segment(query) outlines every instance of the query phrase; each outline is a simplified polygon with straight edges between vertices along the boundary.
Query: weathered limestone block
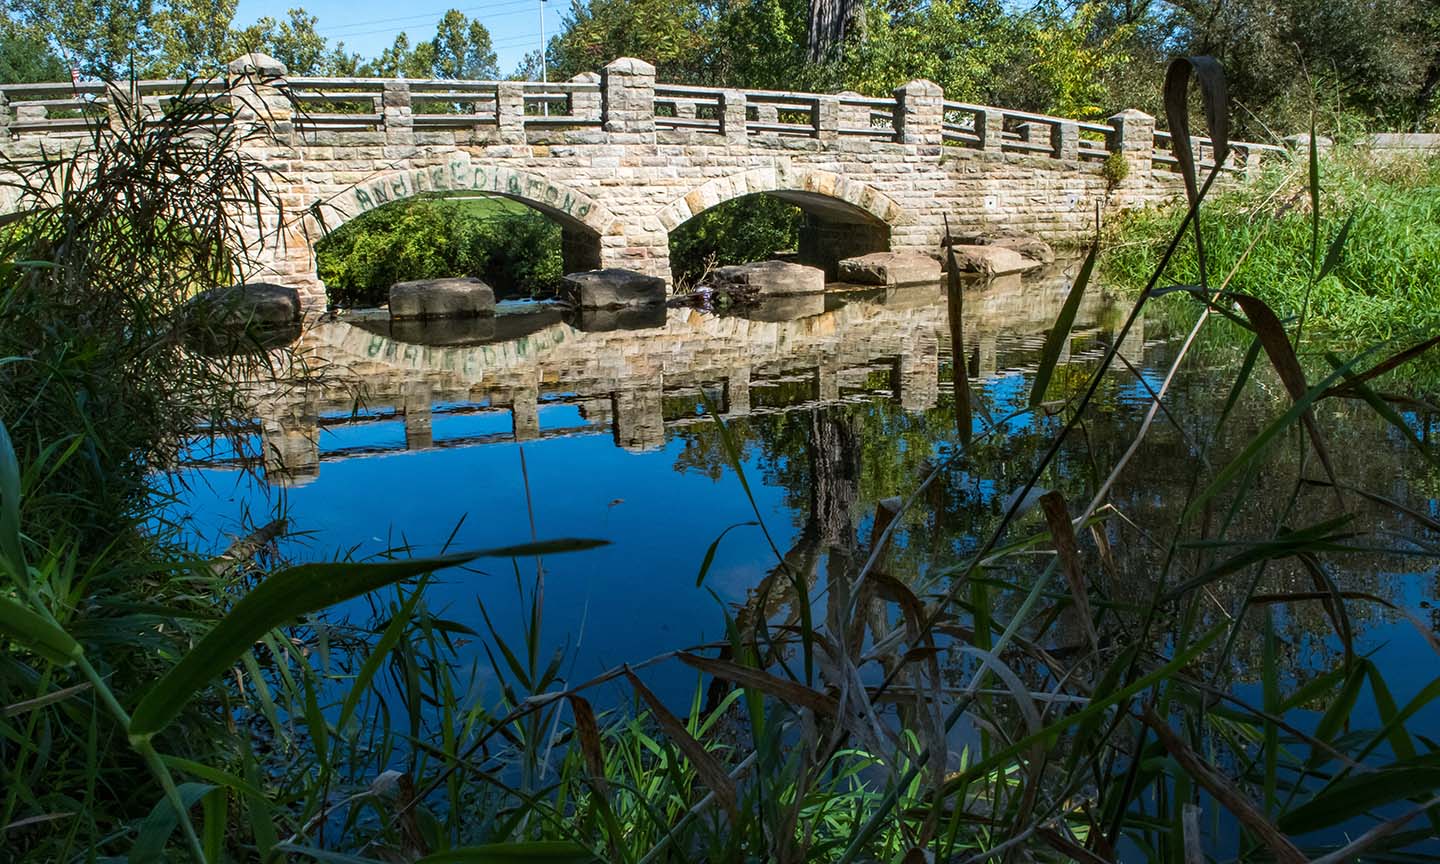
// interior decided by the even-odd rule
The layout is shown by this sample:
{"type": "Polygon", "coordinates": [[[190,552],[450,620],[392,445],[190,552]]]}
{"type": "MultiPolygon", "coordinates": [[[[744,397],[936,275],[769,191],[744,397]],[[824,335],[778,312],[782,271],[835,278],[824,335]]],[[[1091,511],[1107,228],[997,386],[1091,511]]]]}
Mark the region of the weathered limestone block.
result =
{"type": "Polygon", "coordinates": [[[297,288],[258,282],[208,290],[191,299],[188,304],[192,314],[202,317],[207,324],[230,327],[243,327],[251,325],[266,327],[286,326],[298,322],[300,317],[300,298],[297,288]]]}
{"type": "Polygon", "coordinates": [[[666,291],[665,279],[622,268],[607,268],[568,274],[564,277],[567,290],[576,306],[582,309],[602,309],[626,307],[636,307],[664,303],[666,291]]]}
{"type": "Polygon", "coordinates": [[[917,253],[891,252],[880,252],[842,260],[838,264],[840,281],[870,285],[894,285],[920,283],[936,283],[940,275],[939,263],[929,255],[917,253]]]}
{"type": "Polygon", "coordinates": [[[409,281],[395,284],[390,289],[389,308],[391,319],[418,319],[474,317],[493,314],[495,305],[494,291],[481,280],[469,277],[409,281]]]}
{"type": "Polygon", "coordinates": [[[824,271],[819,268],[781,261],[771,260],[717,268],[711,274],[708,281],[718,286],[737,288],[741,287],[756,291],[762,296],[819,293],[824,291],[825,281],[824,271]]]}
{"type": "Polygon", "coordinates": [[[957,263],[962,271],[996,276],[1027,271],[1043,266],[1038,262],[1025,257],[1015,250],[999,246],[973,246],[956,244],[955,248],[957,263]]]}
{"type": "Polygon", "coordinates": [[[1001,230],[995,233],[983,234],[962,234],[955,237],[954,241],[957,245],[970,246],[993,246],[1011,249],[1028,258],[1043,264],[1053,263],[1055,259],[1054,249],[1049,244],[1035,236],[1017,231],[1001,230]]]}

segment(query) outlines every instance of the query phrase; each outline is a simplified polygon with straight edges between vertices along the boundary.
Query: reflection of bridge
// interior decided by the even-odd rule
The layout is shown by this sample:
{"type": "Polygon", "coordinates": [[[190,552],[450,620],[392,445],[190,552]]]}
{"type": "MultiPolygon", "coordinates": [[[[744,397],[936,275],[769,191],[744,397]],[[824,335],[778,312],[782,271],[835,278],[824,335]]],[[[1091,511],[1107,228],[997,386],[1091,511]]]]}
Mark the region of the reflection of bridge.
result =
{"type": "MultiPolygon", "coordinates": [[[[266,178],[284,211],[267,212],[250,241],[259,269],[248,278],[296,285],[313,309],[325,303],[313,256],[314,240],[359,214],[390,201],[438,191],[473,190],[504,195],[541,210],[562,225],[567,271],[618,265],[669,277],[668,234],[691,217],[728,200],[758,193],[775,194],[806,211],[799,252],[804,261],[832,268],[837,258],[886,249],[933,251],[947,215],[958,230],[1017,227],[1053,241],[1076,238],[1092,229],[1095,205],[1123,206],[1174,194],[1179,187],[1166,136],[1147,115],[1127,111],[1099,124],[948,101],[930,81],[912,81],[885,98],[677,86],[657,83],[652,65],[627,57],[565,83],[289,78],[282,64],[258,54],[232,62],[230,83],[212,85],[216,123],[237,124],[247,151],[274,174],[266,178]],[[1127,177],[1112,190],[1101,166],[1115,152],[1128,164],[1127,177]]],[[[104,85],[68,83],[0,86],[0,154],[31,157],[87,140],[84,133],[130,97],[104,85]]],[[[161,81],[136,84],[142,110],[158,114],[185,82],[161,81]]],[[[1237,145],[1232,168],[1254,165],[1262,145],[1237,145]]],[[[1212,155],[1207,142],[1196,138],[1191,147],[1202,160],[1212,155]]]]}
{"type": "MultiPolygon", "coordinates": [[[[543,312],[532,317],[539,327],[526,335],[468,347],[433,347],[397,341],[374,329],[341,321],[317,325],[301,343],[301,356],[316,373],[311,379],[266,386],[256,392],[265,465],[274,478],[303,479],[319,471],[321,427],[404,420],[407,449],[538,438],[575,429],[541,431],[540,408],[545,405],[576,404],[589,429],[608,423],[618,446],[643,450],[663,445],[666,427],[698,422],[697,407],[703,390],[727,416],[783,411],[855,398],[892,398],[906,411],[925,411],[939,402],[941,355],[950,349],[945,301],[939,288],[912,287],[867,294],[808,298],[815,308],[791,311],[804,317],[771,322],[671,308],[661,324],[645,329],[586,332],[543,312]],[[510,414],[509,432],[437,443],[430,428],[434,416],[478,413],[510,414]]],[[[1043,333],[1052,323],[1064,296],[1064,278],[1020,287],[1017,280],[966,294],[966,366],[973,379],[1001,373],[999,339],[1043,333]]],[[[1096,293],[1087,298],[1074,330],[1076,340],[1104,329],[1108,305],[1096,293]]]]}

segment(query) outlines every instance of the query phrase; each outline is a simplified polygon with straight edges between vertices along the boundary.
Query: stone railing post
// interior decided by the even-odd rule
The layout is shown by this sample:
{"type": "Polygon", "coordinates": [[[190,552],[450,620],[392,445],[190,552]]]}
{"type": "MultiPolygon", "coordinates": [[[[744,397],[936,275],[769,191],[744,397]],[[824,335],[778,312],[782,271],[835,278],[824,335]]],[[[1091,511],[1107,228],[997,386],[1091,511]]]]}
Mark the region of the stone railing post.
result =
{"type": "Polygon", "coordinates": [[[818,97],[814,107],[814,114],[813,121],[817,139],[826,142],[836,142],[840,137],[839,133],[841,108],[838,96],[823,95],[818,97]]]}
{"type": "Polygon", "coordinates": [[[1051,127],[1047,124],[1032,121],[1019,125],[1016,130],[1022,142],[1030,144],[1049,144],[1051,136],[1051,127]]]}
{"type": "MultiPolygon", "coordinates": [[[[570,96],[570,105],[571,115],[577,118],[592,120],[601,120],[601,96],[599,91],[573,91],[570,96]]],[[[571,78],[571,83],[600,85],[601,76],[594,72],[583,72],[571,78]]]]}
{"type": "Polygon", "coordinates": [[[386,81],[383,86],[380,102],[383,125],[388,145],[410,145],[414,143],[413,130],[414,126],[411,93],[408,83],[404,81],[386,81]]]}
{"type": "Polygon", "coordinates": [[[497,86],[496,104],[497,108],[497,124],[502,140],[518,140],[523,141],[525,116],[525,91],[521,82],[500,82],[497,86]]]}
{"type": "Polygon", "coordinates": [[[603,116],[604,129],[607,133],[638,136],[653,136],[656,129],[654,111],[655,67],[642,60],[627,57],[614,60],[603,69],[602,76],[603,116]]]}
{"type": "Polygon", "coordinates": [[[722,95],[721,115],[723,135],[732,143],[744,143],[748,135],[746,99],[744,93],[738,90],[725,90],[722,95]]]}
{"type": "Polygon", "coordinates": [[[1073,121],[1065,121],[1051,125],[1050,134],[1050,143],[1053,156],[1058,159],[1070,161],[1079,160],[1079,128],[1077,123],[1073,121]]]}
{"type": "Polygon", "coordinates": [[[906,144],[939,147],[943,144],[943,90],[933,82],[922,79],[909,82],[893,91],[896,101],[895,124],[898,142],[906,144]]]}
{"type": "Polygon", "coordinates": [[[1113,129],[1107,145],[1111,153],[1121,153],[1127,164],[1129,178],[1147,179],[1153,175],[1155,118],[1136,109],[1128,109],[1108,118],[1113,129]]]}
{"type": "Polygon", "coordinates": [[[982,111],[977,111],[975,115],[975,132],[979,140],[980,150],[997,153],[1002,152],[1003,148],[1004,117],[1002,112],[996,109],[986,108],[982,111]]]}
{"type": "Polygon", "coordinates": [[[0,141],[6,137],[12,116],[13,112],[9,105],[9,100],[3,92],[0,92],[0,141]]]}
{"type": "Polygon", "coordinates": [[[259,52],[253,52],[230,61],[228,68],[230,79],[230,97],[236,123],[251,125],[263,125],[274,138],[287,142],[293,137],[293,105],[285,93],[287,69],[280,61],[259,52]]]}
{"type": "MultiPolygon", "coordinates": [[[[870,114],[871,110],[868,106],[852,104],[848,105],[841,104],[839,111],[840,115],[839,121],[841,128],[858,129],[867,129],[871,127],[870,114]]],[[[855,91],[843,91],[837,95],[837,99],[853,98],[858,99],[863,98],[862,94],[855,91]]]]}

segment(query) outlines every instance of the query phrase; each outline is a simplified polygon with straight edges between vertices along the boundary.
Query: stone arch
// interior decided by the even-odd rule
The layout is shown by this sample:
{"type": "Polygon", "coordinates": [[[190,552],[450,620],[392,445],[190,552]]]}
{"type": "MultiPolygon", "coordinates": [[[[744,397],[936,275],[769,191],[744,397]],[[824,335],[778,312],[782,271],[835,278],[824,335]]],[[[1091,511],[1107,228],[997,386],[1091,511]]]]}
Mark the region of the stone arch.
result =
{"type": "Polygon", "coordinates": [[[829,171],[814,169],[789,169],[782,167],[749,170],[743,173],[711,180],[669,203],[659,211],[659,220],[669,233],[692,218],[722,203],[756,194],[769,194],[795,205],[805,212],[805,222],[801,232],[801,260],[824,268],[829,278],[835,278],[836,261],[844,257],[889,249],[891,228],[908,223],[911,218],[896,201],[871,185],[829,171]]]}
{"type": "Polygon", "coordinates": [[[318,232],[314,239],[338,228],[361,214],[386,204],[420,195],[448,192],[485,192],[516,200],[544,214],[561,226],[567,271],[600,267],[601,237],[612,230],[617,218],[609,209],[592,197],[572,187],[557,183],[539,174],[481,162],[460,151],[443,162],[414,168],[379,172],[332,195],[322,197],[314,204],[311,214],[318,232]]]}

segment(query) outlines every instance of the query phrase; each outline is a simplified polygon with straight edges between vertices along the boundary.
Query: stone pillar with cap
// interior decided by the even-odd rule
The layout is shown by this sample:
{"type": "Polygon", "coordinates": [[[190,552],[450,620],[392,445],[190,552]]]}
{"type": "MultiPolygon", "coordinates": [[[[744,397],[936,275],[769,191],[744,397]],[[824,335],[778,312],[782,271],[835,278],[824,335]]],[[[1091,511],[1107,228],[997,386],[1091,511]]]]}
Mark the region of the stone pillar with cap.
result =
{"type": "Polygon", "coordinates": [[[570,112],[573,117],[591,120],[601,120],[601,95],[598,89],[601,82],[601,76],[594,72],[583,72],[570,79],[573,84],[585,85],[587,89],[577,89],[570,93],[570,112]],[[595,86],[596,90],[590,90],[589,86],[595,86]]]}
{"type": "Polygon", "coordinates": [[[292,103],[287,94],[287,70],[284,64],[274,58],[259,52],[251,52],[229,62],[230,98],[235,120],[242,124],[263,125],[273,138],[287,143],[291,141],[294,131],[294,112],[292,103]]]}
{"type": "Polygon", "coordinates": [[[1121,153],[1127,165],[1127,185],[1144,185],[1153,174],[1155,117],[1135,109],[1128,109],[1108,118],[1113,130],[1107,143],[1111,153],[1121,153]]]}
{"type": "Polygon", "coordinates": [[[943,142],[943,90],[933,82],[922,79],[909,82],[893,91],[896,100],[895,119],[897,138],[900,143],[939,148],[943,142]]]}
{"type": "Polygon", "coordinates": [[[602,75],[603,122],[605,131],[611,134],[613,143],[640,143],[647,140],[653,141],[656,126],[654,112],[655,66],[637,58],[622,57],[605,66],[602,75]],[[629,136],[621,139],[612,136],[629,136]]]}

